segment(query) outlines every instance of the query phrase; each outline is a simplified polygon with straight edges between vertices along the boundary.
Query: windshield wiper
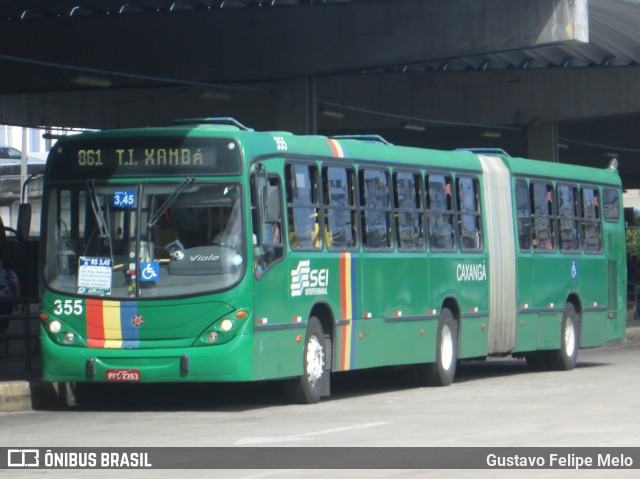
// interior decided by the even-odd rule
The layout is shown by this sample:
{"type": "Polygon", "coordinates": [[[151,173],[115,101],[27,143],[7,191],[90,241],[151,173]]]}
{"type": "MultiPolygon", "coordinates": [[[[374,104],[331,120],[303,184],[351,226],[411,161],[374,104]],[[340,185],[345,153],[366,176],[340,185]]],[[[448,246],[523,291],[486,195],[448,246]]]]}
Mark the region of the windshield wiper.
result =
{"type": "Polygon", "coordinates": [[[87,180],[87,188],[89,195],[89,197],[96,222],[99,238],[107,240],[109,251],[109,258],[111,258],[111,262],[113,265],[113,247],[109,224],[103,212],[95,185],[95,180],[87,180]]]}
{"type": "Polygon", "coordinates": [[[162,205],[154,214],[147,224],[148,229],[154,228],[160,219],[162,215],[175,201],[186,188],[192,184],[196,180],[192,177],[186,177],[182,182],[173,192],[166,200],[162,205]]]}
{"type": "Polygon", "coordinates": [[[110,229],[108,224],[105,218],[101,207],[96,189],[94,180],[87,180],[87,189],[89,193],[89,197],[96,221],[99,232],[99,237],[103,239],[106,238],[110,238],[110,229]]]}

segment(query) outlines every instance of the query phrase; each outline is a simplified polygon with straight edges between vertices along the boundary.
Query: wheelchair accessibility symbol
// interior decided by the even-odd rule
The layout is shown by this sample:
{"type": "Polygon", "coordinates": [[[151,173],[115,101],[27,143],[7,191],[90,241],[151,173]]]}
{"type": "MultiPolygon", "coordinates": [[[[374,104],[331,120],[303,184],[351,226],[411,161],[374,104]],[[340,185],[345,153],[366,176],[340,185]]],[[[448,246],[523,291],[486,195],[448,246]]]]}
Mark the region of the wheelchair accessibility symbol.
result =
{"type": "Polygon", "coordinates": [[[159,280],[160,268],[160,263],[156,261],[152,262],[140,262],[141,274],[141,282],[155,282],[159,280]]]}

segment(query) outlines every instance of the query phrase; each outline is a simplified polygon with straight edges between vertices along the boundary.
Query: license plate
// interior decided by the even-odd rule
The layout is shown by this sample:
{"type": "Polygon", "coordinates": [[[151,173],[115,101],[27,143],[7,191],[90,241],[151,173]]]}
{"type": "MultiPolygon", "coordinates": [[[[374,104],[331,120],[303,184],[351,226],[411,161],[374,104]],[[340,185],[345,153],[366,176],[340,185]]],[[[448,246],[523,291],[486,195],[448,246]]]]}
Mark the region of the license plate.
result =
{"type": "Polygon", "coordinates": [[[140,381],[140,371],[137,369],[108,369],[106,372],[106,380],[110,382],[136,382],[140,381]]]}

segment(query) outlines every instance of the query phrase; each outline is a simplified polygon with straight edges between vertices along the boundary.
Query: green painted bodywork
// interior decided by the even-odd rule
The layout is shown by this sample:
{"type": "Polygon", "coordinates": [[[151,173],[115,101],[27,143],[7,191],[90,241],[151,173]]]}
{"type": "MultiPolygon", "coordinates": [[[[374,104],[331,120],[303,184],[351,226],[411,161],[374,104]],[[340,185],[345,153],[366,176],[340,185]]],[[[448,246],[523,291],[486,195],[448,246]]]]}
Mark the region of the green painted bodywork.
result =
{"type": "MultiPolygon", "coordinates": [[[[293,251],[288,244],[286,254],[258,279],[249,267],[237,287],[217,294],[177,299],[138,300],[136,308],[145,321],[136,348],[98,348],[86,346],[86,315],[56,314],[56,300],[77,304],[86,312],[86,297],[61,296],[42,283],[42,311],[49,315],[40,328],[45,380],[51,381],[104,381],[107,369],[139,369],[142,382],[249,381],[297,376],[303,373],[303,353],[306,324],[310,316],[318,316],[333,347],[330,369],[337,371],[392,365],[433,362],[436,357],[436,338],[439,314],[445,306],[451,310],[459,325],[459,358],[476,358],[488,355],[489,278],[460,281],[459,265],[489,265],[487,248],[478,253],[386,252],[366,252],[361,248],[347,253],[351,262],[349,290],[355,315],[345,314],[344,259],[338,251],[293,251]],[[306,260],[312,270],[327,270],[327,290],[294,297],[291,293],[291,274],[306,260]],[[244,320],[234,320],[234,328],[225,334],[218,329],[221,320],[242,310],[249,314],[244,320]],[[213,329],[221,332],[221,341],[208,346],[202,336],[213,329]],[[73,345],[63,344],[62,333],[74,331],[78,341],[73,345]],[[61,332],[53,335],[47,327],[54,318],[63,323],[61,332]],[[87,376],[87,359],[93,359],[95,376],[87,376]],[[188,357],[188,373],[180,370],[182,356],[188,357]]],[[[512,353],[560,348],[560,324],[565,303],[575,297],[581,321],[581,347],[595,346],[624,337],[626,284],[624,228],[621,217],[618,223],[602,222],[604,254],[535,254],[516,251],[517,288],[516,345],[512,353]],[[572,279],[571,268],[575,260],[578,274],[572,279]],[[613,290],[606,286],[612,273],[613,290]]],[[[82,139],[149,136],[183,136],[235,138],[241,147],[244,164],[241,177],[224,177],[244,183],[245,204],[250,205],[249,171],[257,160],[271,173],[283,178],[286,162],[302,160],[318,164],[377,165],[408,170],[462,173],[477,176],[482,186],[482,168],[476,155],[471,152],[450,152],[391,146],[358,140],[338,141],[347,158],[337,158],[327,138],[298,136],[287,133],[241,131],[234,127],[204,125],[198,126],[114,131],[83,134],[82,139]]],[[[562,179],[582,185],[608,186],[621,190],[618,172],[504,157],[513,178],[539,176],[562,179]]],[[[247,225],[247,244],[251,244],[251,224],[247,225]]],[[[253,264],[253,253],[249,247],[247,265],[253,264]]],[[[151,172],[145,180],[156,180],[151,172]]]]}
{"type": "MultiPolygon", "coordinates": [[[[623,218],[621,213],[617,222],[602,221],[603,254],[583,253],[542,253],[520,252],[516,241],[518,324],[516,352],[536,349],[558,349],[560,345],[560,329],[564,305],[571,300],[580,314],[580,347],[598,346],[607,342],[623,338],[626,324],[626,248],[623,218]],[[572,270],[575,261],[576,275],[572,278],[572,270]],[[526,303],[531,313],[521,307],[526,303]]],[[[579,187],[601,186],[619,189],[621,184],[617,170],[609,169],[596,169],[572,165],[542,163],[520,158],[505,158],[504,160],[514,177],[552,179],[554,183],[572,183],[579,187]]]]}

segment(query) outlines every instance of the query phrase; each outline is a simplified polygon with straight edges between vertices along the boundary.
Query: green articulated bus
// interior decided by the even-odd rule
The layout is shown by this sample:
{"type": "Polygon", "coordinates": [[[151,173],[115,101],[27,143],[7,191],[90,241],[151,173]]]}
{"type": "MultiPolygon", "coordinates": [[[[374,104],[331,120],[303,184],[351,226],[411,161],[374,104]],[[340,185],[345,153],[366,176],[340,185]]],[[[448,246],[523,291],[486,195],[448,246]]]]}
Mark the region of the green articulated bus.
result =
{"type": "Polygon", "coordinates": [[[624,337],[626,316],[626,266],[620,178],[616,168],[598,169],[513,158],[499,151],[442,151],[394,146],[375,136],[332,137],[302,136],[284,132],[256,132],[229,118],[180,121],[169,127],[90,132],[58,140],[47,162],[42,218],[41,335],[44,380],[76,383],[80,386],[112,382],[222,382],[282,379],[293,402],[314,403],[329,395],[331,373],[393,365],[411,365],[422,384],[450,385],[460,360],[509,355],[525,359],[531,367],[568,370],[575,366],[579,347],[594,347],[624,337]]]}

